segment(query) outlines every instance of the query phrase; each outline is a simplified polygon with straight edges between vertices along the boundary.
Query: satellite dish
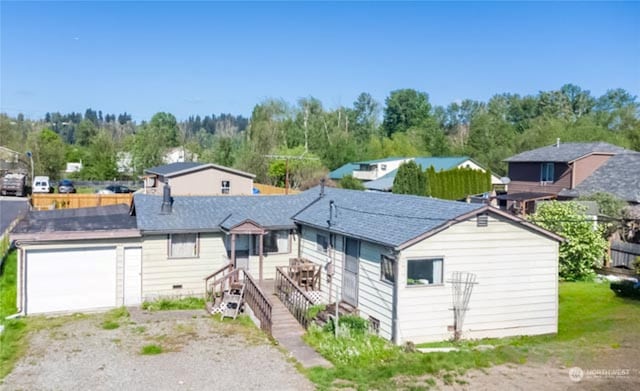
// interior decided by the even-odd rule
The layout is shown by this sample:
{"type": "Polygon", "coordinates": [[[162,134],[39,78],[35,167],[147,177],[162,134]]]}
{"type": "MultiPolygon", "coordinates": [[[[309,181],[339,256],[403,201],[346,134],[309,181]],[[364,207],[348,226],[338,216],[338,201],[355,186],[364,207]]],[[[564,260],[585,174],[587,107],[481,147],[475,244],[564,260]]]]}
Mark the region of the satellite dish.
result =
{"type": "Polygon", "coordinates": [[[510,183],[511,181],[511,179],[510,178],[505,176],[506,177],[501,177],[500,180],[504,185],[505,183],[505,185],[510,183]]]}

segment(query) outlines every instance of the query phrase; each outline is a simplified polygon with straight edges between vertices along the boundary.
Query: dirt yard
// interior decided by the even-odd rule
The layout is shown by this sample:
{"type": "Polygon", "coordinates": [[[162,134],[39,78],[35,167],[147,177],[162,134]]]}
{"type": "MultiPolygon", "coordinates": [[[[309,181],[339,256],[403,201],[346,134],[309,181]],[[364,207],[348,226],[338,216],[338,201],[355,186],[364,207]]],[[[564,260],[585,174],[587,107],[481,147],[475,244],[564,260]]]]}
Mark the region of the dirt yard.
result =
{"type": "Polygon", "coordinates": [[[135,312],[128,317],[112,320],[118,327],[106,323],[104,315],[93,315],[71,320],[53,319],[50,326],[31,334],[28,351],[0,386],[2,390],[231,390],[313,390],[313,385],[295,369],[294,365],[256,329],[238,324],[213,320],[202,311],[168,311],[155,313],[135,312]],[[162,349],[160,354],[146,355],[141,353],[144,347],[153,352],[162,349]]]}

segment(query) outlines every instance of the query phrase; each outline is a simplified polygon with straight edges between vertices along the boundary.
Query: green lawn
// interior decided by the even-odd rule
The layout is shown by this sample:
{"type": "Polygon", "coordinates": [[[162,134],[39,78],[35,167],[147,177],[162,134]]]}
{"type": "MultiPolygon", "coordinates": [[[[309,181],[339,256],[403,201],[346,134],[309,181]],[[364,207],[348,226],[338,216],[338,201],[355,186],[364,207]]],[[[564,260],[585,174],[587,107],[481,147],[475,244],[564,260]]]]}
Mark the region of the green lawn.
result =
{"type": "Polygon", "coordinates": [[[308,373],[311,380],[315,382],[320,390],[346,386],[358,389],[393,389],[398,388],[419,389],[428,388],[434,384],[433,375],[449,383],[456,382],[459,375],[471,368],[481,368],[503,363],[545,362],[549,360],[566,365],[595,361],[604,352],[616,349],[623,345],[640,349],[640,302],[616,297],[610,289],[608,283],[561,283],[560,288],[559,330],[557,335],[482,340],[425,344],[419,346],[454,346],[460,348],[460,352],[422,354],[418,352],[407,352],[400,348],[393,347],[374,337],[354,335],[336,340],[329,334],[317,330],[308,332],[306,339],[317,350],[334,364],[334,368],[312,368],[308,373]],[[481,352],[472,348],[480,344],[493,345],[495,349],[481,352]]]}

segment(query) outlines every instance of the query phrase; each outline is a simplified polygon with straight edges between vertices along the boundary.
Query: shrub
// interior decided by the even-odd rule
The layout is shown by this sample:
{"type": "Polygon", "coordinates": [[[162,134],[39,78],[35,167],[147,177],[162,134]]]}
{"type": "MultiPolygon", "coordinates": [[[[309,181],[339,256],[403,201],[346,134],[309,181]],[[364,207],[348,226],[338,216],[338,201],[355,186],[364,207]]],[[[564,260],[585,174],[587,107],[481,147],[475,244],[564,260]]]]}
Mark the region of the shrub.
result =
{"type": "Polygon", "coordinates": [[[590,280],[595,276],[593,268],[600,265],[608,245],[602,235],[604,227],[594,227],[592,221],[588,220],[584,213],[585,207],[573,202],[564,202],[552,201],[539,206],[535,214],[528,217],[531,221],[540,226],[564,237],[566,241],[560,244],[559,265],[559,274],[562,279],[569,281],[590,280]]]}
{"type": "MultiPolygon", "coordinates": [[[[358,316],[350,315],[347,315],[339,317],[339,321],[340,333],[341,335],[345,333],[352,335],[354,334],[361,335],[365,334],[368,329],[368,321],[358,316]]],[[[324,331],[330,333],[334,333],[335,329],[335,323],[333,319],[324,326],[324,331]]]]}
{"type": "Polygon", "coordinates": [[[306,315],[306,319],[311,320],[315,319],[318,315],[318,314],[326,309],[326,305],[321,304],[319,305],[315,305],[308,308],[306,315]]]}
{"type": "Polygon", "coordinates": [[[102,328],[106,330],[110,330],[114,329],[119,328],[120,324],[114,321],[108,320],[109,321],[104,321],[102,324],[102,328]]]}
{"type": "Polygon", "coordinates": [[[346,175],[341,179],[339,183],[339,187],[344,189],[361,190],[365,190],[365,188],[362,182],[351,175],[346,175]]]}
{"type": "Polygon", "coordinates": [[[621,281],[615,281],[610,283],[610,289],[614,291],[617,296],[630,298],[640,300],[640,282],[635,282],[628,280],[623,280],[621,281]]]}

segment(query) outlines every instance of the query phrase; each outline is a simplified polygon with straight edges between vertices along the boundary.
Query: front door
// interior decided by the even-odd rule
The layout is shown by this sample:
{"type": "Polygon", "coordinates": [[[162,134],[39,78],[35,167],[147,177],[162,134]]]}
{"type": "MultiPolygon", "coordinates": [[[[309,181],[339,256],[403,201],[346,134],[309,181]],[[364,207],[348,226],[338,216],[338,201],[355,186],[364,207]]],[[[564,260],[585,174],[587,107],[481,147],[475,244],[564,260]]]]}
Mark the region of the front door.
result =
{"type": "Polygon", "coordinates": [[[140,247],[133,248],[124,248],[124,306],[137,306],[141,304],[141,263],[142,251],[140,247]]]}
{"type": "Polygon", "coordinates": [[[251,235],[244,234],[240,234],[236,236],[235,259],[235,268],[242,268],[249,271],[249,260],[250,250],[251,240],[250,242],[251,235]]]}
{"type": "Polygon", "coordinates": [[[358,275],[359,263],[360,241],[350,238],[346,238],[345,245],[345,261],[344,272],[342,282],[342,299],[349,304],[357,308],[358,294],[358,275]]]}

